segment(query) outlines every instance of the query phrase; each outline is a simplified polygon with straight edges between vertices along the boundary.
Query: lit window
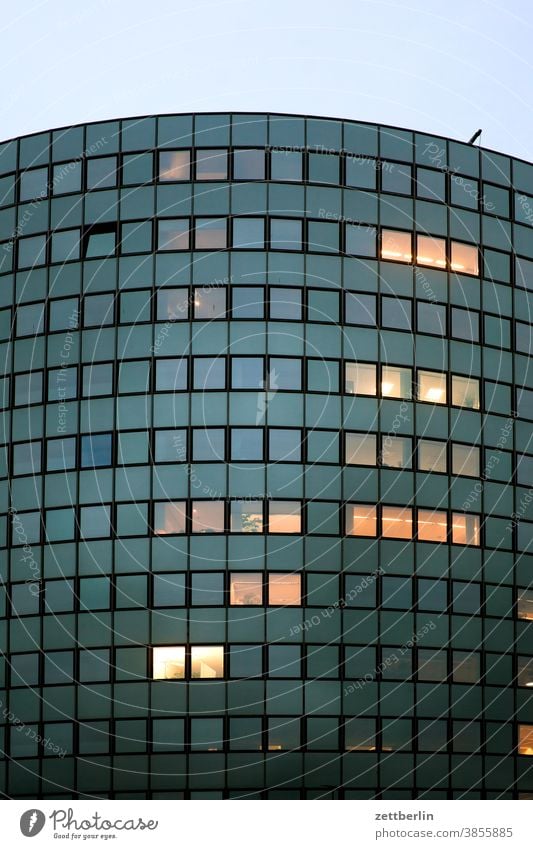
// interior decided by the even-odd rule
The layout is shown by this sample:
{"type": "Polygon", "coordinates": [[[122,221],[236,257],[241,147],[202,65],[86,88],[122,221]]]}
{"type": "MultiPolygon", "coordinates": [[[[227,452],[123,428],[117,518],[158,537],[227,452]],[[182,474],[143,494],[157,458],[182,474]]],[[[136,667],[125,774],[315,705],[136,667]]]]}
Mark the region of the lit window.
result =
{"type": "Polygon", "coordinates": [[[177,218],[175,219],[162,219],[158,221],[158,250],[163,251],[188,250],[190,242],[189,218],[177,218]]]}
{"type": "Polygon", "coordinates": [[[434,440],[420,439],[418,446],[418,466],[419,470],[446,473],[447,469],[446,443],[434,440]]]}
{"type": "Polygon", "coordinates": [[[226,311],[226,302],[227,292],[226,287],[215,287],[203,286],[194,289],[194,319],[213,319],[224,318],[226,311]]]}
{"type": "Polygon", "coordinates": [[[181,534],[185,533],[186,525],[186,504],[182,501],[177,502],[156,502],[154,506],[154,533],[158,535],[175,534],[181,534]]]}
{"type": "Polygon", "coordinates": [[[376,366],[369,364],[353,362],[347,362],[345,365],[345,391],[347,394],[376,396],[376,366]]]}
{"type": "Polygon", "coordinates": [[[452,474],[478,477],[480,472],[479,464],[480,452],[478,447],[460,444],[461,443],[452,443],[452,474]]]}
{"type": "Polygon", "coordinates": [[[446,375],[437,372],[423,371],[418,371],[418,400],[428,402],[442,404],[446,404],[446,375]]]}
{"type": "Polygon", "coordinates": [[[301,606],[301,576],[297,574],[285,573],[270,573],[268,576],[268,603],[272,606],[301,606]]]}
{"type": "Polygon", "coordinates": [[[300,502],[294,501],[278,501],[274,500],[269,502],[269,533],[280,533],[284,534],[295,533],[301,533],[301,506],[300,502]]]}
{"type": "Polygon", "coordinates": [[[408,539],[412,537],[412,512],[411,508],[404,508],[383,506],[382,511],[382,536],[395,538],[408,539]]]}
{"type": "Polygon", "coordinates": [[[370,536],[375,537],[377,530],[377,507],[364,504],[348,504],[346,507],[346,531],[347,535],[360,536],[370,536]]]}
{"type": "Polygon", "coordinates": [[[412,234],[407,232],[385,229],[383,228],[381,236],[381,259],[393,260],[399,262],[412,262],[412,234]]]}
{"type": "Polygon", "coordinates": [[[533,620],[533,590],[523,589],[518,591],[517,608],[517,614],[518,618],[528,620],[533,620]]]}
{"type": "Polygon", "coordinates": [[[466,407],[472,409],[479,409],[480,405],[479,394],[479,379],[464,377],[456,375],[452,375],[452,404],[458,406],[466,407]]]}
{"type": "Polygon", "coordinates": [[[417,235],[417,254],[416,258],[417,264],[432,266],[442,268],[446,268],[446,240],[429,236],[417,235]]]}
{"type": "Polygon", "coordinates": [[[345,461],[347,465],[359,465],[376,466],[376,436],[373,434],[349,433],[348,431],[345,435],[345,461]]]}
{"type": "Polygon", "coordinates": [[[474,246],[465,244],[460,242],[451,241],[451,269],[460,273],[479,275],[478,249],[474,246]]]}
{"type": "Polygon", "coordinates": [[[421,541],[445,542],[447,538],[447,515],[445,511],[418,509],[418,539],[421,541]]]}
{"type": "Polygon", "coordinates": [[[236,572],[230,574],[230,605],[240,605],[249,606],[262,604],[263,594],[262,573],[256,572],[236,572]]]}
{"type": "Polygon", "coordinates": [[[412,462],[412,445],[410,437],[401,437],[394,435],[388,435],[383,437],[381,455],[380,459],[383,466],[395,468],[411,468],[412,462]]]}
{"type": "Polygon", "coordinates": [[[519,742],[518,751],[520,755],[533,756],[533,725],[519,725],[519,742]]]}
{"type": "Polygon", "coordinates": [[[388,366],[383,366],[382,371],[381,393],[383,397],[387,397],[407,399],[411,398],[412,394],[412,372],[410,368],[404,368],[388,366]]]}
{"type": "Polygon", "coordinates": [[[346,720],[344,727],[345,731],[345,749],[348,751],[376,751],[376,746],[375,738],[376,732],[376,723],[375,719],[369,718],[351,718],[346,720]]]}
{"type": "Polygon", "coordinates": [[[222,646],[195,646],[191,648],[191,679],[206,679],[222,678],[224,674],[224,654],[222,646]]]}
{"type": "Polygon", "coordinates": [[[162,181],[182,181],[190,179],[190,150],[176,150],[174,151],[164,151],[160,153],[159,179],[162,181]]]}
{"type": "Polygon", "coordinates": [[[452,514],[452,542],[458,544],[466,544],[479,546],[480,531],[479,516],[475,515],[468,515],[456,512],[452,514]]]}
{"type": "Polygon", "coordinates": [[[517,680],[518,686],[524,687],[533,688],[533,657],[525,656],[518,656],[517,661],[517,680]]]}
{"type": "Polygon", "coordinates": [[[196,180],[222,180],[227,179],[227,151],[218,149],[204,149],[197,150],[196,169],[196,180]]]}
{"type": "Polygon", "coordinates": [[[224,502],[212,501],[192,501],[192,533],[224,533],[224,502]]]}
{"type": "Polygon", "coordinates": [[[231,501],[230,523],[230,530],[234,533],[262,533],[263,529],[263,505],[261,501],[231,501]]]}
{"type": "Polygon", "coordinates": [[[227,247],[227,220],[224,218],[196,218],[195,245],[196,249],[222,249],[227,247]]]}
{"type": "Polygon", "coordinates": [[[153,647],[153,679],[183,679],[185,676],[185,650],[184,646],[171,646],[167,647],[153,647]]]}

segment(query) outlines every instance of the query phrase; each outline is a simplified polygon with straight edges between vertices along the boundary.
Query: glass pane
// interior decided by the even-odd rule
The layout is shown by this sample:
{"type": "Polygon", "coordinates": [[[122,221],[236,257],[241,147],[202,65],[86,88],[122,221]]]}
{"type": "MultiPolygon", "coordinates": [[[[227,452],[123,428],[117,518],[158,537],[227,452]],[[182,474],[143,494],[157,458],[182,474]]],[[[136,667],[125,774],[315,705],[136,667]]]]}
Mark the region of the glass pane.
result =
{"type": "Polygon", "coordinates": [[[404,368],[388,366],[383,366],[382,371],[381,392],[383,397],[388,397],[410,399],[412,395],[412,370],[409,368],[404,368]]]}
{"type": "Polygon", "coordinates": [[[456,443],[452,443],[452,473],[454,474],[478,477],[479,473],[480,452],[478,447],[456,443]]]}
{"type": "Polygon", "coordinates": [[[159,535],[170,534],[178,534],[185,533],[186,525],[186,502],[156,502],[154,505],[154,533],[159,535]]]}
{"type": "Polygon", "coordinates": [[[407,437],[401,437],[389,434],[388,436],[384,437],[382,442],[381,463],[383,466],[387,466],[395,468],[411,468],[412,462],[412,446],[411,439],[407,437]]]}
{"type": "Polygon", "coordinates": [[[439,472],[446,473],[447,469],[446,446],[445,442],[429,440],[419,440],[418,451],[418,466],[420,470],[439,472]]]}
{"type": "Polygon", "coordinates": [[[270,225],[270,241],[272,249],[281,250],[302,250],[302,222],[299,220],[271,218],[270,225]]]}
{"type": "Polygon", "coordinates": [[[86,296],[84,300],[84,327],[92,327],[114,324],[114,295],[108,294],[98,295],[86,296]]]}
{"type": "Polygon", "coordinates": [[[297,606],[301,605],[301,576],[297,574],[283,573],[270,573],[268,576],[268,603],[272,606],[297,606]]]}
{"type": "Polygon", "coordinates": [[[185,676],[185,650],[184,646],[173,646],[171,647],[154,647],[153,652],[153,679],[183,679],[185,676]]]}
{"type": "Polygon", "coordinates": [[[116,247],[116,232],[97,232],[95,233],[90,233],[88,237],[85,253],[86,258],[110,256],[115,253],[116,247]]]}
{"type": "Polygon", "coordinates": [[[350,255],[372,257],[376,257],[376,228],[369,226],[365,226],[354,224],[346,224],[346,253],[350,255]]]}
{"type": "Polygon", "coordinates": [[[223,218],[196,218],[195,243],[196,249],[222,249],[227,247],[227,219],[223,218]]]}
{"type": "Polygon", "coordinates": [[[518,590],[517,607],[517,615],[519,619],[533,620],[533,590],[523,589],[518,590]]]}
{"type": "Polygon", "coordinates": [[[188,218],[179,218],[175,219],[162,219],[158,221],[158,243],[157,250],[164,251],[187,250],[190,244],[190,229],[189,231],[190,222],[188,218]]]}
{"type": "Polygon", "coordinates": [[[417,168],[417,197],[443,201],[445,200],[445,172],[432,169],[417,168]]]}
{"type": "Polygon", "coordinates": [[[215,501],[192,501],[192,533],[224,533],[224,503],[215,501]]]}
{"type": "Polygon", "coordinates": [[[209,646],[203,647],[193,646],[191,649],[191,678],[195,679],[204,678],[222,678],[224,675],[224,655],[222,646],[209,646]]]}
{"type": "Polygon", "coordinates": [[[270,292],[270,317],[274,319],[280,319],[301,320],[302,314],[302,291],[299,289],[271,287],[270,292]]]}
{"type": "Polygon", "coordinates": [[[277,428],[271,428],[269,431],[269,460],[274,461],[299,462],[301,459],[301,431],[277,428]]]}
{"type": "Polygon", "coordinates": [[[452,513],[452,542],[458,544],[466,544],[479,546],[480,542],[480,534],[479,517],[474,515],[468,515],[460,513],[452,513]]]}
{"type": "Polygon", "coordinates": [[[377,512],[376,507],[364,504],[348,504],[346,507],[346,534],[357,536],[376,536],[377,530],[377,512]]]}
{"type": "Polygon", "coordinates": [[[376,296],[352,292],[346,292],[345,297],[345,319],[346,323],[372,326],[376,326],[376,296]]]}
{"type": "Polygon", "coordinates": [[[233,247],[245,249],[263,249],[265,240],[265,224],[263,218],[248,218],[241,217],[234,218],[232,223],[233,229],[233,247]]]}
{"type": "Polygon", "coordinates": [[[411,166],[389,162],[382,162],[381,169],[381,181],[382,191],[411,195],[412,194],[411,183],[411,166]]]}
{"type": "Polygon", "coordinates": [[[276,181],[302,181],[302,153],[297,151],[275,150],[271,150],[271,180],[276,181]]]}
{"type": "Polygon", "coordinates": [[[519,725],[519,740],[518,751],[520,755],[533,756],[533,725],[519,725]]]}
{"type": "Polygon", "coordinates": [[[204,573],[197,572],[191,574],[191,601],[194,606],[210,606],[223,604],[224,600],[224,574],[220,572],[204,573]]]}
{"type": "Polygon", "coordinates": [[[243,357],[233,357],[231,362],[232,372],[232,389],[259,389],[264,387],[263,372],[264,365],[263,358],[243,357]]]}
{"type": "Polygon", "coordinates": [[[292,501],[269,501],[269,533],[280,533],[284,534],[297,533],[301,533],[301,506],[300,502],[292,501]]]}
{"type": "Polygon", "coordinates": [[[264,318],[264,289],[260,287],[245,287],[235,286],[232,290],[232,312],[233,318],[264,318]]]}
{"type": "Polygon", "coordinates": [[[194,289],[194,315],[195,319],[216,319],[225,317],[227,292],[226,287],[213,288],[205,287],[198,287],[194,289]]]}
{"type": "Polygon", "coordinates": [[[262,460],[263,456],[263,430],[260,428],[233,428],[231,432],[231,460],[254,461],[262,460]]]}
{"type": "Polygon", "coordinates": [[[48,193],[48,168],[38,168],[25,171],[20,175],[20,201],[29,200],[46,197],[48,193]]]}
{"type": "Polygon", "coordinates": [[[408,508],[382,506],[382,535],[385,537],[408,539],[412,537],[412,510],[408,508]]]}
{"type": "Polygon", "coordinates": [[[479,275],[478,251],[477,247],[458,242],[451,241],[451,266],[452,270],[462,273],[475,275],[479,275]]]}
{"type": "Polygon", "coordinates": [[[38,303],[20,307],[17,310],[16,326],[17,332],[17,336],[24,336],[38,334],[42,333],[44,329],[44,304],[38,303]]]}
{"type": "Polygon", "coordinates": [[[71,469],[75,467],[76,463],[76,439],[74,437],[62,439],[52,439],[47,442],[47,471],[53,471],[63,469],[71,469]]]}
{"type": "Polygon", "coordinates": [[[517,681],[519,686],[533,688],[533,657],[523,656],[519,655],[517,659],[517,681]]]}
{"type": "Polygon", "coordinates": [[[261,180],[265,178],[265,151],[257,149],[235,149],[233,155],[233,165],[234,173],[233,175],[235,180],[252,180],[257,179],[261,180]]]}
{"type": "Polygon", "coordinates": [[[467,407],[471,409],[479,409],[480,404],[479,397],[479,380],[474,378],[470,378],[452,375],[452,404],[458,406],[467,407]]]}
{"type": "Polygon", "coordinates": [[[376,720],[371,718],[350,718],[345,721],[345,749],[348,751],[368,751],[372,752],[376,750],[375,732],[376,720]]]}
{"type": "Polygon", "coordinates": [[[98,189],[115,186],[117,181],[116,175],[117,161],[115,156],[87,159],[87,189],[98,189]]]}
{"type": "Polygon", "coordinates": [[[410,330],[411,326],[412,302],[407,299],[392,297],[382,297],[381,302],[381,321],[382,327],[404,330],[410,330]]]}
{"type": "Polygon", "coordinates": [[[401,231],[383,229],[381,235],[381,259],[394,260],[398,262],[412,262],[412,234],[401,231]]]}
{"type": "Polygon", "coordinates": [[[222,180],[227,179],[228,170],[227,167],[227,150],[213,149],[196,149],[196,180],[222,180]]]}
{"type": "Polygon", "coordinates": [[[376,436],[372,434],[348,433],[345,434],[345,463],[348,464],[376,466],[376,436]]]}
{"type": "Polygon", "coordinates": [[[246,572],[230,574],[230,605],[261,605],[263,596],[262,584],[263,580],[262,573],[246,572]]]}
{"type": "Polygon", "coordinates": [[[417,301],[417,326],[418,332],[434,334],[442,336],[446,334],[446,307],[443,305],[426,303],[422,301],[417,301]]]}
{"type": "Polygon", "coordinates": [[[226,379],[225,375],[226,369],[226,361],[224,357],[215,358],[207,357],[195,357],[193,361],[193,388],[196,390],[202,390],[224,389],[226,379]]]}
{"type": "Polygon", "coordinates": [[[262,533],[263,529],[263,503],[260,501],[231,501],[231,523],[230,528],[231,532],[244,533],[262,533]]]}
{"type": "Polygon", "coordinates": [[[97,434],[81,437],[81,464],[82,468],[93,468],[111,465],[112,455],[112,438],[111,434],[97,434]]]}
{"type": "Polygon", "coordinates": [[[447,515],[445,511],[435,511],[420,509],[418,511],[418,539],[421,541],[426,541],[445,542],[447,538],[447,515]]]}
{"type": "Polygon", "coordinates": [[[186,389],[187,385],[187,359],[163,359],[161,360],[156,360],[156,391],[177,391],[186,389]]]}
{"type": "Polygon", "coordinates": [[[446,375],[436,372],[418,371],[418,400],[425,401],[433,403],[446,404],[446,375]]]}
{"type": "Polygon", "coordinates": [[[345,380],[345,392],[349,394],[366,395],[376,396],[376,366],[371,364],[347,362],[345,365],[346,369],[345,380]]]}
{"type": "Polygon", "coordinates": [[[157,320],[167,321],[184,320],[188,319],[189,303],[189,290],[185,288],[160,289],[157,293],[157,320]]]}
{"type": "Polygon", "coordinates": [[[372,189],[376,189],[377,161],[366,157],[352,156],[348,155],[345,160],[346,166],[346,185],[359,188],[372,189]]]}
{"type": "Polygon", "coordinates": [[[190,150],[177,150],[175,151],[164,151],[160,153],[159,172],[159,179],[162,181],[181,181],[190,179],[190,150]]]}
{"type": "Polygon", "coordinates": [[[433,266],[440,268],[446,268],[446,240],[429,236],[417,235],[417,255],[416,260],[418,264],[433,266]]]}
{"type": "Polygon", "coordinates": [[[269,388],[272,390],[301,390],[302,374],[301,376],[302,361],[298,359],[275,357],[271,357],[269,367],[269,388]]]}
{"type": "Polygon", "coordinates": [[[213,428],[205,429],[195,428],[193,431],[193,454],[192,459],[195,461],[214,461],[218,460],[223,461],[225,456],[225,433],[223,428],[213,428]]]}
{"type": "Polygon", "coordinates": [[[108,537],[110,534],[110,509],[109,505],[101,505],[92,507],[82,507],[80,511],[80,525],[81,535],[86,538],[91,538],[108,537]]]}

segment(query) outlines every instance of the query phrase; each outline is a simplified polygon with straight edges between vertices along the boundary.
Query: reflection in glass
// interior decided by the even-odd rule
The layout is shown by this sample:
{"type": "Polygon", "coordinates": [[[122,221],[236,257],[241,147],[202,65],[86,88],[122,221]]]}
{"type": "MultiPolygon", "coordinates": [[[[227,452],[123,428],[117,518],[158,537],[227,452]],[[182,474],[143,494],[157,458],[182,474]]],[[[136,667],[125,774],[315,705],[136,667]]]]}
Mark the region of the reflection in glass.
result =
{"type": "Polygon", "coordinates": [[[364,504],[348,504],[346,507],[346,534],[357,536],[376,536],[377,528],[377,512],[376,507],[364,504]]]}
{"type": "Polygon", "coordinates": [[[301,533],[301,504],[297,501],[281,501],[273,500],[269,502],[269,533],[280,533],[284,534],[297,533],[301,533]]]}
{"type": "Polygon", "coordinates": [[[224,533],[224,503],[216,501],[192,501],[192,533],[224,533]]]}
{"type": "Polygon", "coordinates": [[[249,572],[235,573],[230,574],[230,605],[244,605],[248,606],[255,605],[261,605],[263,596],[262,581],[262,573],[256,572],[249,572]]]}
{"type": "Polygon", "coordinates": [[[160,535],[185,533],[186,523],[186,505],[182,500],[177,502],[156,502],[154,505],[154,533],[160,535]]]}
{"type": "Polygon", "coordinates": [[[170,647],[153,647],[153,679],[183,679],[185,676],[185,646],[172,646],[170,647]]]}
{"type": "Polygon", "coordinates": [[[212,679],[217,678],[222,678],[224,674],[224,654],[222,646],[193,646],[191,649],[191,678],[195,679],[204,678],[212,679]]]}
{"type": "Polygon", "coordinates": [[[163,251],[188,250],[190,239],[189,224],[189,218],[177,218],[173,219],[160,219],[158,222],[158,250],[163,251]]]}
{"type": "Polygon", "coordinates": [[[176,150],[174,151],[161,151],[160,157],[159,179],[162,181],[181,181],[190,179],[190,150],[176,150]]]}
{"type": "Polygon", "coordinates": [[[479,275],[478,250],[476,246],[466,244],[454,241],[451,241],[451,267],[453,271],[466,274],[479,275]]]}
{"type": "Polygon", "coordinates": [[[196,218],[195,245],[196,249],[222,249],[227,247],[227,223],[225,218],[196,218]]]}
{"type": "Polygon", "coordinates": [[[376,466],[376,436],[373,434],[349,433],[348,431],[345,435],[345,461],[347,465],[361,465],[376,466]]]}
{"type": "Polygon", "coordinates": [[[227,163],[227,151],[218,149],[197,149],[196,154],[196,180],[222,180],[227,179],[228,174],[227,163]]]}
{"type": "Polygon", "coordinates": [[[231,501],[231,512],[230,517],[231,521],[230,530],[235,533],[261,533],[263,529],[263,506],[261,501],[231,501]]]}
{"type": "Polygon", "coordinates": [[[390,434],[383,437],[381,456],[381,465],[396,468],[411,468],[412,460],[412,452],[411,439],[408,437],[402,437],[390,434]]]}
{"type": "Polygon", "coordinates": [[[429,471],[446,473],[447,468],[446,443],[434,440],[420,439],[418,445],[418,468],[422,471],[429,471]]]}
{"type": "Polygon", "coordinates": [[[525,589],[518,590],[517,609],[517,615],[519,619],[533,620],[533,590],[525,589]]]}
{"type": "Polygon", "coordinates": [[[533,688],[533,657],[519,655],[517,659],[517,682],[519,686],[524,687],[533,688]]]}
{"type": "Polygon", "coordinates": [[[407,232],[387,229],[383,229],[381,236],[381,259],[394,260],[398,262],[412,262],[412,234],[407,232]]]}
{"type": "Polygon", "coordinates": [[[417,256],[416,258],[417,264],[432,266],[442,268],[446,268],[446,240],[422,235],[417,235],[417,256]]]}

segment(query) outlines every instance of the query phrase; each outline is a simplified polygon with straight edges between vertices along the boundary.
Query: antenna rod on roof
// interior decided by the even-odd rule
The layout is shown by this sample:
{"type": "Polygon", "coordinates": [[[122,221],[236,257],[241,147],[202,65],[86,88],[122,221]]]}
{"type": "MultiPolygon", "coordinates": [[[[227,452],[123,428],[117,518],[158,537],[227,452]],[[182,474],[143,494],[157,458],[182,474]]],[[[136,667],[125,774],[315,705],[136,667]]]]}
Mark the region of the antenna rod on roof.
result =
{"type": "Polygon", "coordinates": [[[482,130],[483,129],[478,129],[475,133],[470,139],[467,143],[472,146],[476,140],[481,136],[482,130]]]}

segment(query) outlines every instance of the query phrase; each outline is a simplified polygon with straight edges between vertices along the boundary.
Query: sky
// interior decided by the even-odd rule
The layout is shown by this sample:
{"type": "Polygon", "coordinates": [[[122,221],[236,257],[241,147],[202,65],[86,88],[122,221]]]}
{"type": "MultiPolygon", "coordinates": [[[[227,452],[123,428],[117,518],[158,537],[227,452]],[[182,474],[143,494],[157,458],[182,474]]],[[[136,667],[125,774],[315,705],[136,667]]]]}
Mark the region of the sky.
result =
{"type": "Polygon", "coordinates": [[[291,112],[377,122],[468,140],[478,128],[483,128],[482,146],[533,160],[532,57],[533,4],[528,0],[304,0],[53,0],[0,0],[1,138],[87,121],[165,112],[212,111],[291,112]]]}

